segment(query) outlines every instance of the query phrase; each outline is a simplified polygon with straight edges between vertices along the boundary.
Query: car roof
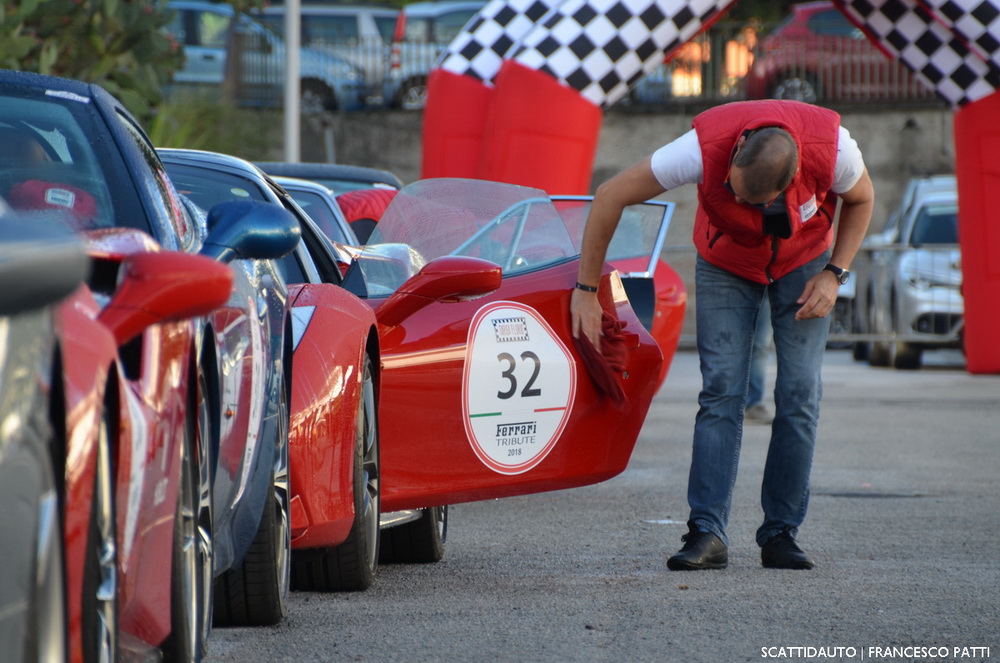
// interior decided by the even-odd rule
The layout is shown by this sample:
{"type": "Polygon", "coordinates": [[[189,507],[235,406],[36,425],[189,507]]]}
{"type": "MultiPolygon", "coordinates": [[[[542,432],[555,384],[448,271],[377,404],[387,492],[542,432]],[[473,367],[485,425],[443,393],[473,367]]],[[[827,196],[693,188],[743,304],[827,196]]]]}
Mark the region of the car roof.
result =
{"type": "MultiPolygon", "coordinates": [[[[396,16],[400,10],[384,6],[348,5],[342,4],[304,4],[300,6],[300,14],[352,15],[365,14],[387,16],[396,16]]],[[[256,10],[261,13],[268,14],[284,13],[286,7],[280,5],[272,5],[256,10]]]]}
{"type": "Polygon", "coordinates": [[[403,184],[399,177],[389,170],[371,167],[343,164],[316,163],[310,162],[273,162],[261,161],[256,164],[265,172],[273,176],[280,175],[308,179],[336,179],[360,182],[385,184],[397,188],[402,188],[403,184]]]}
{"type": "Polygon", "coordinates": [[[164,161],[168,160],[176,162],[186,161],[193,164],[224,166],[228,169],[239,170],[259,177],[262,172],[256,165],[242,158],[217,152],[184,148],[157,148],[157,152],[164,161]]]}
{"type": "Polygon", "coordinates": [[[435,16],[450,11],[461,9],[480,9],[486,4],[486,0],[441,0],[434,2],[418,2],[409,4],[403,7],[403,11],[407,16],[418,17],[435,16]]]}

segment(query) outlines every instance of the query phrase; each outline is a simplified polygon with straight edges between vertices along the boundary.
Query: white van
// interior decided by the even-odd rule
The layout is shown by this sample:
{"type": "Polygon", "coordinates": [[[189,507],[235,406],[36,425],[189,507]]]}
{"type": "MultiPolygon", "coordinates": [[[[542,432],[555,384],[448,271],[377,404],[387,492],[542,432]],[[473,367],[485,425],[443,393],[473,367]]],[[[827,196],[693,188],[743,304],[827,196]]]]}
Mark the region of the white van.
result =
{"type": "MultiPolygon", "coordinates": [[[[304,5],[300,7],[301,43],[306,46],[329,52],[350,62],[362,70],[368,85],[368,104],[382,104],[385,94],[384,84],[388,68],[390,48],[400,12],[394,8],[357,5],[324,5],[304,5]]],[[[284,33],[284,6],[272,5],[252,13],[256,18],[280,34],[284,33]]]]}

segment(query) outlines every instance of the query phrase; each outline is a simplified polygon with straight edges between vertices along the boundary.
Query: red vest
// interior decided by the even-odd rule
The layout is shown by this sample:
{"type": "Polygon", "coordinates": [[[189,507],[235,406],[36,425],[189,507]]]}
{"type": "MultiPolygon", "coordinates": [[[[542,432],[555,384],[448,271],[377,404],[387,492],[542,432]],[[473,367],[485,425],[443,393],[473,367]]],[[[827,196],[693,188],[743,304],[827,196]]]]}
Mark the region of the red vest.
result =
{"type": "Polygon", "coordinates": [[[765,284],[777,279],[818,256],[831,246],[833,235],[833,214],[836,204],[836,196],[826,198],[834,178],[840,122],[840,115],[830,110],[795,101],[764,100],[731,103],[712,108],[696,116],[693,121],[700,144],[704,169],[702,183],[697,186],[699,203],[694,226],[694,243],[700,255],[711,264],[749,280],[765,284]],[[748,204],[736,202],[734,195],[723,186],[737,141],[744,131],[773,126],[789,131],[799,148],[799,170],[785,192],[785,199],[792,232],[786,240],[763,233],[763,211],[748,204]]]}

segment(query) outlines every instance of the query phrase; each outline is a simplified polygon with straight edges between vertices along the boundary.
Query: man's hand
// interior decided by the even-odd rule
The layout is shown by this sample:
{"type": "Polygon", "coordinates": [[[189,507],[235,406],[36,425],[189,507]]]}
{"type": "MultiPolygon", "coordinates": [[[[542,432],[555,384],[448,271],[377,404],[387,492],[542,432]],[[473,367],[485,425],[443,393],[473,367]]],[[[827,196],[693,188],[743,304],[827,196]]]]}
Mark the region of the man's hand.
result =
{"type": "Polygon", "coordinates": [[[586,337],[594,348],[601,349],[600,343],[602,332],[602,309],[598,300],[597,293],[592,293],[574,288],[571,295],[570,310],[573,336],[577,338],[586,337]]]}
{"type": "Polygon", "coordinates": [[[807,282],[803,292],[796,302],[802,305],[795,315],[795,320],[802,320],[826,317],[833,308],[836,302],[839,285],[837,278],[833,273],[827,270],[823,270],[807,282]]]}

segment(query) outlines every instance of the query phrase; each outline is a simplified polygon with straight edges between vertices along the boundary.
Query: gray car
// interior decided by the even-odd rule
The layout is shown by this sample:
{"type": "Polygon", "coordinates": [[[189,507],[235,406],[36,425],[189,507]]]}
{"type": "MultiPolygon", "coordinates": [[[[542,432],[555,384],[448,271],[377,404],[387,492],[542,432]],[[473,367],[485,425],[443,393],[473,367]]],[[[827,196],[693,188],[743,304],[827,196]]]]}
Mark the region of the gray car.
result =
{"type": "MultiPolygon", "coordinates": [[[[286,65],[284,41],[280,34],[245,15],[236,15],[231,5],[203,0],[171,0],[168,5],[175,13],[167,29],[182,45],[186,58],[184,67],[174,75],[173,86],[179,89],[201,88],[219,92],[227,73],[232,43],[242,44],[239,71],[235,85],[240,105],[268,107],[281,106],[286,65]],[[229,33],[235,19],[237,41],[229,33]]],[[[299,53],[299,69],[301,92],[301,112],[306,113],[337,110],[356,110],[366,106],[367,92],[365,78],[361,69],[345,59],[322,49],[302,47],[299,53]]]]}
{"type": "Polygon", "coordinates": [[[902,370],[920,368],[923,350],[934,348],[961,348],[964,325],[964,303],[961,291],[962,279],[960,252],[958,244],[958,196],[954,185],[950,190],[918,192],[893,221],[893,226],[883,233],[872,237],[864,246],[868,255],[866,296],[864,316],[868,330],[875,336],[868,349],[868,361],[875,366],[891,365],[902,370]]]}

